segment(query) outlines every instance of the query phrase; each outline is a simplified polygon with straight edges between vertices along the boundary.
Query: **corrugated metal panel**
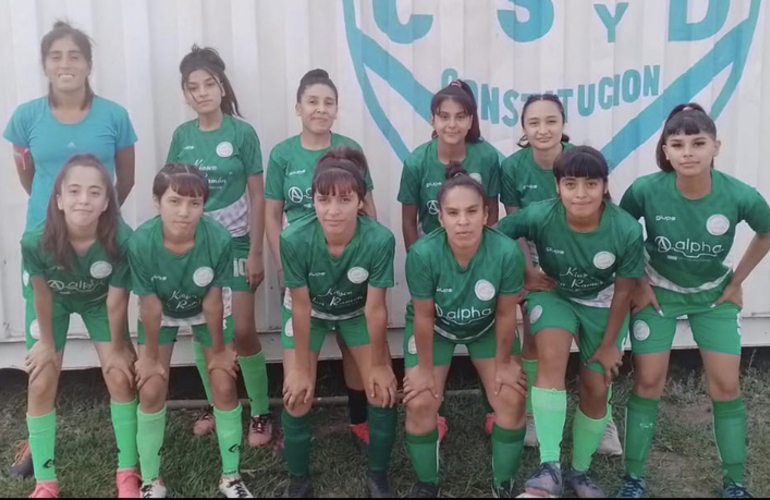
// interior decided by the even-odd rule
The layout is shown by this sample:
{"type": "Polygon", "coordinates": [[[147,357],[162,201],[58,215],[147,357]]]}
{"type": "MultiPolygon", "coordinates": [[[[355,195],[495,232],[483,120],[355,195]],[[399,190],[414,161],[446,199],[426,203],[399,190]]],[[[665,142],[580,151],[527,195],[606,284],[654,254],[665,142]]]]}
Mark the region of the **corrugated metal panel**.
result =
{"type": "MultiPolygon", "coordinates": [[[[472,80],[478,91],[484,136],[504,154],[511,154],[521,133],[517,120],[526,93],[554,90],[567,99],[568,130],[574,141],[603,148],[615,166],[611,189],[618,197],[635,177],[654,170],[653,149],[665,113],[676,103],[694,99],[709,107],[717,118],[724,147],[717,165],[770,195],[770,171],[762,167],[763,138],[770,137],[770,98],[770,51],[766,50],[768,21],[762,0],[605,2],[590,0],[422,0],[53,0],[0,0],[0,123],[4,126],[17,104],[44,94],[46,84],[39,62],[39,41],[56,19],[66,19],[89,33],[96,42],[93,84],[98,93],[128,107],[138,135],[136,188],[123,210],[128,221],[137,224],[154,214],[150,194],[151,179],[163,160],[174,128],[190,116],[179,88],[178,63],[193,43],[215,46],[223,55],[245,116],[258,129],[265,158],[273,145],[301,129],[293,111],[297,82],[308,69],[321,66],[330,72],[340,90],[340,119],[335,129],[360,141],[371,160],[381,220],[400,235],[400,207],[395,201],[403,155],[429,138],[428,105],[431,94],[455,75],[472,80]]],[[[2,257],[0,272],[0,340],[20,340],[23,327],[23,302],[20,296],[18,243],[23,225],[26,198],[16,181],[9,144],[0,145],[0,250],[2,257]]],[[[258,325],[263,331],[279,325],[279,305],[273,268],[268,266],[268,281],[258,294],[258,325]]],[[[770,274],[770,262],[765,262],[747,286],[745,315],[765,316],[770,308],[759,287],[770,274]]],[[[390,297],[392,325],[401,326],[406,294],[403,277],[403,251],[398,249],[397,287],[390,297]]],[[[748,231],[741,230],[737,254],[747,245],[748,231]]]]}

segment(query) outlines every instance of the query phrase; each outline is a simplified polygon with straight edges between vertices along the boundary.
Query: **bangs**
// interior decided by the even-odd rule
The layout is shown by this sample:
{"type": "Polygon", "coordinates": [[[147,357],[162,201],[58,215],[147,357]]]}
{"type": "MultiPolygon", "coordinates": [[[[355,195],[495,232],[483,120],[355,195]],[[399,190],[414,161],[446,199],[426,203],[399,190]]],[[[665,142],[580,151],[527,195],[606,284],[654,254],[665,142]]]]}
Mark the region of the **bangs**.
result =
{"type": "Polygon", "coordinates": [[[705,134],[715,138],[717,133],[715,123],[704,113],[697,110],[687,109],[678,113],[671,118],[666,125],[663,133],[663,137],[667,138],[672,135],[692,135],[705,134]]]}
{"type": "Polygon", "coordinates": [[[365,198],[365,186],[361,185],[353,174],[341,168],[330,168],[324,170],[317,175],[313,183],[313,195],[318,194],[324,196],[335,196],[348,195],[354,193],[362,200],[365,198]]]}
{"type": "Polygon", "coordinates": [[[433,115],[437,115],[439,113],[441,106],[445,101],[450,100],[454,101],[460,105],[466,114],[471,115],[475,114],[476,110],[476,105],[462,87],[450,86],[437,93],[434,97],[431,104],[431,111],[433,115]]]}
{"type": "Polygon", "coordinates": [[[207,199],[208,197],[209,189],[207,181],[191,173],[185,173],[183,174],[177,174],[169,178],[170,182],[168,187],[181,196],[193,198],[201,197],[207,199]]]}
{"type": "Polygon", "coordinates": [[[558,181],[565,177],[577,178],[600,179],[608,179],[609,175],[609,167],[602,155],[598,152],[589,151],[586,147],[580,146],[566,151],[557,159],[554,165],[554,175],[558,181]]]}

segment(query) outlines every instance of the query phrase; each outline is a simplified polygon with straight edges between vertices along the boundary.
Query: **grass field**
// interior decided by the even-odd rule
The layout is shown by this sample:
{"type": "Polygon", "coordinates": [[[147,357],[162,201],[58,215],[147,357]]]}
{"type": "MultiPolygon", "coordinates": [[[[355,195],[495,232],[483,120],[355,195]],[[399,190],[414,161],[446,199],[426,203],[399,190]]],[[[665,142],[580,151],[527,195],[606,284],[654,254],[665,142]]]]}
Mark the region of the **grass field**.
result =
{"type": "MultiPolygon", "coordinates": [[[[711,405],[703,390],[703,382],[696,353],[678,353],[675,360],[648,469],[651,493],[655,497],[716,497],[722,484],[712,435],[711,405]]],[[[57,459],[63,497],[114,497],[114,446],[106,391],[97,371],[66,373],[57,407],[59,417],[57,459]]],[[[455,397],[447,402],[450,432],[441,449],[442,497],[491,497],[491,447],[483,431],[484,410],[477,397],[455,397]]],[[[317,497],[365,497],[366,460],[347,431],[345,406],[316,409],[312,473],[317,497]]],[[[162,473],[173,497],[210,497],[218,495],[219,461],[215,437],[195,438],[190,431],[195,414],[187,411],[170,411],[162,473]]],[[[753,494],[762,497],[770,496],[770,363],[770,351],[746,351],[744,362],[744,387],[749,416],[748,482],[753,494]]],[[[25,437],[25,377],[17,372],[0,371],[0,471],[0,497],[25,497],[33,490],[34,482],[10,480],[4,473],[12,461],[15,441],[25,437]]],[[[286,485],[286,474],[279,459],[268,449],[244,451],[242,470],[248,486],[257,497],[281,496],[286,485]]],[[[392,483],[401,496],[407,495],[414,479],[400,432],[392,461],[392,483]]],[[[181,368],[173,373],[171,398],[200,398],[202,394],[195,370],[181,368]]],[[[621,458],[596,458],[592,471],[611,495],[623,473],[621,458]]],[[[339,364],[326,362],[321,369],[319,395],[341,394],[339,364]]],[[[466,359],[453,365],[449,389],[469,389],[476,383],[466,359]]],[[[621,429],[631,377],[627,372],[616,386],[615,419],[621,429]]],[[[518,478],[523,481],[537,465],[537,452],[528,449],[518,478]]],[[[570,458],[570,414],[564,448],[564,462],[570,458]]],[[[273,381],[281,375],[278,367],[271,367],[273,381]]],[[[277,396],[277,385],[270,390],[277,396]]]]}

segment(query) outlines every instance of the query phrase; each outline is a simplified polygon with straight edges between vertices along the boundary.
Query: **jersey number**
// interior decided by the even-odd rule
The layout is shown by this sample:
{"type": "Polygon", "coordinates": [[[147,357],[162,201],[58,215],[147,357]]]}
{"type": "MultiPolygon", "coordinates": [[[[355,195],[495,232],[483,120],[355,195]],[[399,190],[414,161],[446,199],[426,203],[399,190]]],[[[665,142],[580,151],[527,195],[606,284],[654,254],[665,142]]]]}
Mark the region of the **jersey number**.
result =
{"type": "Polygon", "coordinates": [[[235,259],[233,263],[234,267],[234,276],[239,277],[247,277],[246,264],[246,259],[235,259]]]}

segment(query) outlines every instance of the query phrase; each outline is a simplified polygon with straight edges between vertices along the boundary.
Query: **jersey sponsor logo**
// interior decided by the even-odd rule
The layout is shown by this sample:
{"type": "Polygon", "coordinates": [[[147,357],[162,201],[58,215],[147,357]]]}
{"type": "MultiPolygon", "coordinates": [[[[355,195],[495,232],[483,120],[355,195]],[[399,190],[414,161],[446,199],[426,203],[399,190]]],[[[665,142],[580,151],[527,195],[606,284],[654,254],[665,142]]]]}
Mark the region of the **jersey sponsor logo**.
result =
{"type": "Polygon", "coordinates": [[[38,340],[39,340],[41,335],[39,322],[36,318],[30,325],[30,335],[33,339],[38,340]]]}
{"type": "Polygon", "coordinates": [[[441,182],[428,182],[430,183],[426,183],[425,187],[428,188],[440,187],[443,183],[441,182]]]}
{"type": "Polygon", "coordinates": [[[442,293],[444,294],[453,293],[453,289],[451,288],[445,288],[437,287],[436,292],[437,293],[442,293]]]}
{"type": "Polygon", "coordinates": [[[214,272],[212,268],[208,267],[201,267],[195,271],[193,276],[193,280],[196,285],[200,287],[205,287],[211,284],[214,278],[214,272]]]}
{"type": "Polygon", "coordinates": [[[234,152],[233,144],[227,141],[219,143],[216,148],[216,152],[219,157],[224,158],[228,158],[232,156],[234,152]]]}
{"type": "Polygon", "coordinates": [[[288,176],[292,176],[301,175],[306,173],[306,170],[304,169],[302,170],[292,171],[287,174],[288,176]]]}
{"type": "Polygon", "coordinates": [[[576,290],[585,290],[594,288],[602,283],[602,281],[597,279],[586,273],[581,271],[579,268],[570,266],[564,273],[560,274],[560,281],[567,283],[569,278],[572,280],[570,284],[566,286],[567,289],[576,290]]]}
{"type": "Polygon", "coordinates": [[[155,275],[151,277],[151,281],[167,281],[168,278],[165,276],[155,275]]]}
{"type": "Polygon", "coordinates": [[[288,197],[291,202],[297,204],[303,203],[306,198],[311,199],[312,188],[308,188],[304,193],[301,188],[295,186],[288,189],[288,197]]]}
{"type": "Polygon", "coordinates": [[[530,318],[530,324],[535,324],[541,317],[543,313],[543,307],[539,305],[538,305],[534,307],[530,313],[529,320],[530,318]]]}
{"type": "Polygon", "coordinates": [[[413,355],[417,355],[417,352],[416,339],[413,335],[409,340],[407,349],[409,354],[413,355]]]}
{"type": "Polygon", "coordinates": [[[354,267],[349,270],[347,274],[348,280],[355,284],[361,284],[365,282],[369,277],[369,273],[367,270],[360,267],[354,267]]]}
{"type": "Polygon", "coordinates": [[[89,281],[84,280],[76,281],[66,283],[58,280],[49,280],[48,283],[49,288],[54,291],[62,294],[77,293],[89,293],[94,291],[101,285],[100,281],[94,280],[87,280],[89,281]]]}
{"type": "Polygon", "coordinates": [[[675,216],[657,215],[655,218],[656,221],[671,222],[673,222],[677,220],[675,216]]]}
{"type": "Polygon", "coordinates": [[[478,183],[483,184],[483,178],[481,174],[477,173],[470,173],[469,176],[473,179],[477,181],[478,183]]]}
{"type": "Polygon", "coordinates": [[[326,274],[325,272],[321,272],[315,273],[311,272],[310,274],[309,272],[309,277],[322,277],[326,276],[326,274]]]}
{"type": "Polygon", "coordinates": [[[695,259],[706,257],[718,258],[724,249],[722,245],[710,245],[705,242],[697,242],[689,239],[682,241],[673,242],[664,236],[659,236],[654,239],[659,253],[664,254],[671,252],[678,253],[686,258],[695,259]]]}
{"type": "Polygon", "coordinates": [[[429,200],[426,205],[427,208],[430,215],[437,216],[439,213],[439,208],[438,201],[436,200],[429,200]]]}
{"type": "Polygon", "coordinates": [[[475,320],[483,319],[492,315],[494,311],[493,308],[478,309],[474,307],[468,308],[459,308],[455,310],[446,312],[437,304],[435,304],[435,308],[437,317],[446,319],[447,321],[459,324],[463,324],[475,320]]]}
{"type": "Polygon", "coordinates": [[[111,264],[104,261],[100,261],[96,262],[91,266],[90,271],[92,277],[98,279],[104,279],[108,277],[112,274],[113,268],[111,264]]]}
{"type": "MultiPolygon", "coordinates": [[[[198,306],[201,302],[201,299],[193,295],[187,294],[176,289],[172,294],[172,295],[167,304],[169,308],[178,311],[186,311],[198,306]]],[[[203,284],[198,286],[204,286],[203,284]]]]}
{"type": "Polygon", "coordinates": [[[556,249],[551,247],[547,247],[546,250],[546,252],[551,253],[553,253],[557,255],[565,255],[565,251],[564,250],[556,249]]]}
{"type": "Polygon", "coordinates": [[[596,254],[593,260],[593,264],[597,269],[604,270],[608,269],[615,263],[616,259],[615,255],[609,252],[603,251],[596,254]]]}
{"type": "Polygon", "coordinates": [[[633,330],[633,334],[635,339],[640,342],[644,342],[650,337],[651,331],[649,326],[646,322],[641,320],[634,321],[633,330]]]}
{"type": "Polygon", "coordinates": [[[730,223],[729,219],[725,216],[721,214],[717,214],[710,217],[707,222],[707,229],[710,234],[714,236],[719,236],[723,235],[729,231],[730,227],[730,223]]]}
{"type": "Polygon", "coordinates": [[[334,287],[328,290],[325,294],[316,296],[311,298],[311,302],[323,308],[330,308],[347,306],[364,300],[362,296],[356,295],[351,291],[341,291],[334,287]],[[329,298],[327,303],[325,299],[329,298]]]}
{"type": "Polygon", "coordinates": [[[488,301],[492,300],[495,296],[496,292],[494,285],[488,281],[482,279],[477,282],[474,289],[476,295],[479,300],[484,301],[488,301]]]}
{"type": "Polygon", "coordinates": [[[196,149],[194,145],[188,145],[183,148],[183,150],[188,151],[196,149]]]}
{"type": "Polygon", "coordinates": [[[528,190],[537,190],[539,186],[536,184],[532,184],[528,185],[526,184],[521,186],[521,190],[523,191],[528,190]]]}

